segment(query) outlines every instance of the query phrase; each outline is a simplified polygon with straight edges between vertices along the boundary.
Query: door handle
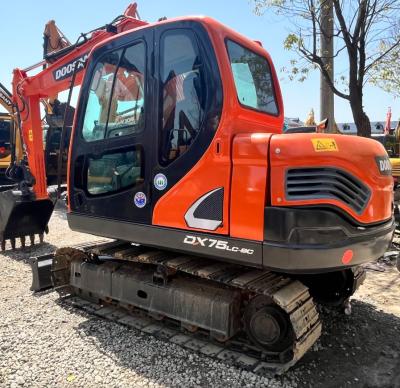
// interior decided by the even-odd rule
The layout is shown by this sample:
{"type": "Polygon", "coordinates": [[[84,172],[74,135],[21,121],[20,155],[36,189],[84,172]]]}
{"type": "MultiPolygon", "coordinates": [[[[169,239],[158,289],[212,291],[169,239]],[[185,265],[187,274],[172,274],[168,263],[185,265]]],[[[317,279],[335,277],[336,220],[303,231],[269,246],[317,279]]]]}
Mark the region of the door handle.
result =
{"type": "Polygon", "coordinates": [[[222,155],[222,143],[220,139],[216,139],[215,143],[214,150],[215,155],[220,156],[222,155]]]}

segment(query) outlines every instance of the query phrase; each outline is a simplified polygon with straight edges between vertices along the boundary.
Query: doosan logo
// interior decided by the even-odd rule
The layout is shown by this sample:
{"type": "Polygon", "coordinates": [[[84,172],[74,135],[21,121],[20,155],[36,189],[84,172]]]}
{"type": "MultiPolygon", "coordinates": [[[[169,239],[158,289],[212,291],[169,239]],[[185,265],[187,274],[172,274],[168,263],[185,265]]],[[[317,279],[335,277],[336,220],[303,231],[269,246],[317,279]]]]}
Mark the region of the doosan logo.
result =
{"type": "Polygon", "coordinates": [[[77,66],[77,72],[83,70],[84,68],[85,61],[86,61],[90,53],[86,53],[80,57],[75,59],[64,65],[53,71],[53,75],[55,80],[58,81],[65,79],[72,75],[74,71],[76,66],[77,66]]]}
{"type": "Polygon", "coordinates": [[[379,161],[380,167],[380,171],[390,171],[391,169],[391,165],[389,160],[381,160],[379,161]]]}
{"type": "Polygon", "coordinates": [[[380,173],[383,175],[391,175],[392,171],[392,167],[389,158],[386,156],[377,156],[376,158],[376,162],[380,173]]]}

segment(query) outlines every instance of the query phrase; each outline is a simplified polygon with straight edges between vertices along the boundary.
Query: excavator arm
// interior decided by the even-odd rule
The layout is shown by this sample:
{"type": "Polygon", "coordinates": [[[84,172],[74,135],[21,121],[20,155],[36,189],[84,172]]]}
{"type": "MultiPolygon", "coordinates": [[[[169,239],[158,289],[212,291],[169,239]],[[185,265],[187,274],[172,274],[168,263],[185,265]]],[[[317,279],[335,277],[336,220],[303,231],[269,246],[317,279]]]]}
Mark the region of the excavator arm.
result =
{"type": "MultiPolygon", "coordinates": [[[[84,64],[92,48],[110,37],[125,31],[148,24],[138,18],[136,2],[128,6],[124,14],[116,18],[110,23],[80,36],[75,44],[71,44],[54,25],[51,21],[47,24],[45,32],[44,60],[26,69],[15,69],[13,73],[12,88],[13,93],[11,104],[14,108],[17,116],[18,130],[20,131],[24,152],[10,167],[10,175],[16,183],[15,187],[8,190],[4,187],[0,193],[0,239],[4,250],[6,239],[10,239],[13,248],[15,244],[15,238],[20,237],[23,246],[26,234],[30,236],[33,243],[35,234],[39,234],[42,239],[54,207],[54,202],[50,197],[47,189],[46,170],[43,146],[43,131],[40,112],[40,102],[44,100],[52,100],[61,92],[81,84],[85,68],[84,64]],[[29,72],[40,67],[44,68],[38,73],[30,77],[29,72]]],[[[8,104],[10,94],[2,93],[8,104]]]]}

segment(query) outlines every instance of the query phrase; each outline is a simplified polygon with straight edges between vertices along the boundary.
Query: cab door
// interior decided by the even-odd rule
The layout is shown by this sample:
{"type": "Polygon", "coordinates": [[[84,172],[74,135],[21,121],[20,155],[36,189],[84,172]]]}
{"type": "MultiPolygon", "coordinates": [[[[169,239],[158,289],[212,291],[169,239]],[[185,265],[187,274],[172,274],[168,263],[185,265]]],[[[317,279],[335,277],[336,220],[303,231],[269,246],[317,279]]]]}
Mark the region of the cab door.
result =
{"type": "Polygon", "coordinates": [[[153,158],[154,116],[151,111],[152,102],[152,85],[151,64],[153,35],[151,30],[131,33],[96,50],[88,67],[85,79],[81,89],[81,94],[84,98],[78,112],[75,132],[73,136],[70,159],[69,190],[70,210],[75,213],[145,224],[151,223],[151,204],[152,200],[150,186],[153,158]]]}
{"type": "Polygon", "coordinates": [[[157,128],[158,146],[153,173],[153,187],[154,197],[153,224],[170,228],[198,230],[221,234],[229,234],[229,196],[231,163],[227,143],[224,149],[217,134],[221,117],[223,99],[222,82],[214,49],[208,33],[200,21],[187,20],[161,24],[155,28],[155,76],[158,88],[158,124],[157,128]]]}

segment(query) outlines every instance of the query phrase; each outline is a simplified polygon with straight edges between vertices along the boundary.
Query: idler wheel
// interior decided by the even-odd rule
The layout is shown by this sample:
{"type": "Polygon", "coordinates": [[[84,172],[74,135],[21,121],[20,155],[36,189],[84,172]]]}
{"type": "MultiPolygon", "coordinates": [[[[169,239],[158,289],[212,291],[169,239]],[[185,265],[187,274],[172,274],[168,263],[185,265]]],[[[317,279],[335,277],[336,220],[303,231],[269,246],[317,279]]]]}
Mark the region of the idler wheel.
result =
{"type": "Polygon", "coordinates": [[[263,296],[257,296],[251,300],[245,310],[244,317],[244,327],[248,336],[253,343],[264,350],[272,352],[282,352],[293,346],[294,341],[294,337],[292,328],[288,314],[286,313],[270,299],[263,296]]]}

